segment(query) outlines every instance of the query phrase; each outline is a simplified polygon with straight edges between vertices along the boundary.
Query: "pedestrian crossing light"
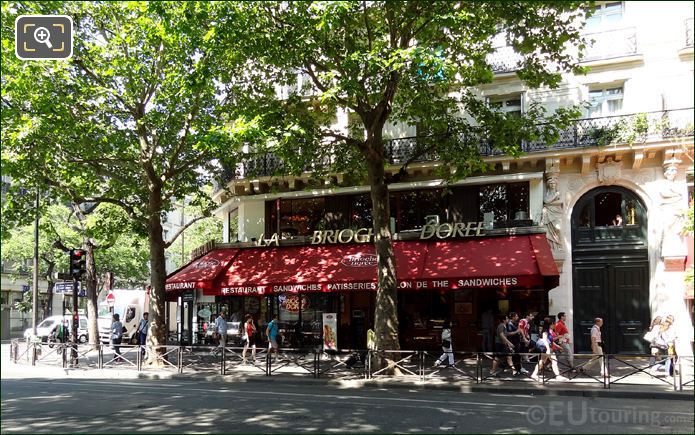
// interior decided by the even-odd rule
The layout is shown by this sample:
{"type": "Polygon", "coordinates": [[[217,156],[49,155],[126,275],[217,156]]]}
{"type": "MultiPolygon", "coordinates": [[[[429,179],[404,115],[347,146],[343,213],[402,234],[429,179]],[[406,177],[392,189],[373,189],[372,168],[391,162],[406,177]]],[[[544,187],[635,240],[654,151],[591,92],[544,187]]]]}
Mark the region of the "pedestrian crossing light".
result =
{"type": "Polygon", "coordinates": [[[75,278],[79,279],[82,275],[86,273],[86,258],[87,252],[82,249],[71,249],[70,252],[70,274],[75,278]]]}

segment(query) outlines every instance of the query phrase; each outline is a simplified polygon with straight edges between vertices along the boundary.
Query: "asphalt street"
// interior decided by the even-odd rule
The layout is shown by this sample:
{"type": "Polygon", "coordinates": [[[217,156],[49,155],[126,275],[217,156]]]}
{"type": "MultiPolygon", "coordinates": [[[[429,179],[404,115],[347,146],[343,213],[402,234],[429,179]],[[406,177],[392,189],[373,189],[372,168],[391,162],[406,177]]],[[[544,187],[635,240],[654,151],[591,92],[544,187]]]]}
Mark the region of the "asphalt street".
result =
{"type": "Polygon", "coordinates": [[[373,388],[347,389],[307,383],[269,382],[215,383],[203,381],[120,379],[74,379],[16,378],[1,381],[2,433],[241,433],[553,433],[693,433],[693,406],[687,401],[527,396],[398,389],[385,390],[373,388]]]}

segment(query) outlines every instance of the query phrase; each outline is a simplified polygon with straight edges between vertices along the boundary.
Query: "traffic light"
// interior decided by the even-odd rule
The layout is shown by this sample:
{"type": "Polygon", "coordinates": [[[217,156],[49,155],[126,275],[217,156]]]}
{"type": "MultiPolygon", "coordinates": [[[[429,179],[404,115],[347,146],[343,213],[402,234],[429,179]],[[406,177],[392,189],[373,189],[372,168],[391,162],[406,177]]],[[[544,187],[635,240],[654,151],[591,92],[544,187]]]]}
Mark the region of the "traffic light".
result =
{"type": "Polygon", "coordinates": [[[86,271],[86,258],[87,252],[82,249],[71,249],[70,252],[70,274],[74,277],[79,279],[86,271]]]}

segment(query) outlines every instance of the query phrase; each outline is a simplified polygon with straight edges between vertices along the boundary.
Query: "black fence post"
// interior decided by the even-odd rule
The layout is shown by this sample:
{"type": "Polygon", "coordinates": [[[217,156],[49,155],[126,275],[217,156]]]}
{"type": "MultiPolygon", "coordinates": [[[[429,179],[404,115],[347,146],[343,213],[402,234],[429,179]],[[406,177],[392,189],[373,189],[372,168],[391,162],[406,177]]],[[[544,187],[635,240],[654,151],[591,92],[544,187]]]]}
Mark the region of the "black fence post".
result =
{"type": "Polygon", "coordinates": [[[36,343],[32,343],[31,346],[32,346],[31,359],[31,365],[34,366],[36,365],[37,355],[37,345],[36,343]]]}
{"type": "Polygon", "coordinates": [[[67,356],[65,346],[64,348],[62,343],[57,346],[60,346],[61,351],[62,367],[65,368],[67,367],[67,356]]]}
{"type": "Polygon", "coordinates": [[[272,372],[272,360],[270,350],[266,355],[266,376],[271,376],[272,372]]]}
{"type": "Polygon", "coordinates": [[[98,367],[99,369],[103,369],[103,346],[100,342],[97,346],[97,361],[98,367]]]}
{"type": "Polygon", "coordinates": [[[183,373],[183,356],[184,348],[183,346],[179,346],[178,349],[178,373],[181,374],[183,373]]]}
{"type": "Polygon", "coordinates": [[[602,355],[603,364],[604,370],[603,369],[604,388],[610,389],[610,355],[602,355]]]}
{"type": "Polygon", "coordinates": [[[221,373],[222,375],[226,375],[226,354],[224,346],[223,345],[221,352],[221,373]]]}

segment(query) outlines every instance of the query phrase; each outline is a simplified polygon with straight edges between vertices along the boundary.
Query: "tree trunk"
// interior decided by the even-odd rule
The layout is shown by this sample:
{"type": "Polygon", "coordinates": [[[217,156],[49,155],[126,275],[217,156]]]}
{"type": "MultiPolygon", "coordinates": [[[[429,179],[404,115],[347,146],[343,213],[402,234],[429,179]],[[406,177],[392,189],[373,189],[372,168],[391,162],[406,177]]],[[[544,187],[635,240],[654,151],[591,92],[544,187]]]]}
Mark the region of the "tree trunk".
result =
{"type": "Polygon", "coordinates": [[[85,281],[87,302],[87,309],[88,329],[89,341],[93,348],[96,349],[100,340],[98,326],[97,286],[98,280],[94,255],[94,246],[91,242],[87,241],[85,245],[87,253],[86,264],[86,277],[85,281]]]}
{"type": "MultiPolygon", "coordinates": [[[[390,228],[390,217],[389,194],[385,179],[383,153],[377,152],[367,156],[367,162],[368,176],[371,189],[372,209],[375,251],[377,256],[378,278],[375,313],[375,324],[376,348],[380,350],[396,350],[400,349],[398,333],[399,326],[397,308],[397,287],[395,258],[392,245],[392,236],[390,228]]],[[[375,140],[377,144],[382,141],[380,137],[375,140]]],[[[380,145],[376,145],[380,149],[384,148],[380,145]]],[[[374,146],[369,148],[374,151],[374,146]]]]}
{"type": "Polygon", "coordinates": [[[160,216],[162,205],[162,198],[161,189],[155,187],[150,192],[148,208],[149,215],[147,228],[148,228],[150,255],[151,299],[152,301],[149,314],[150,322],[150,329],[147,335],[147,344],[154,346],[166,345],[165,300],[165,286],[166,274],[165,251],[163,236],[163,230],[160,216]]]}
{"type": "Polygon", "coordinates": [[[46,311],[47,316],[52,316],[53,314],[52,310],[53,300],[54,295],[53,291],[55,283],[52,277],[54,272],[55,266],[55,262],[48,262],[48,266],[46,275],[48,284],[47,289],[47,307],[46,311]]]}

